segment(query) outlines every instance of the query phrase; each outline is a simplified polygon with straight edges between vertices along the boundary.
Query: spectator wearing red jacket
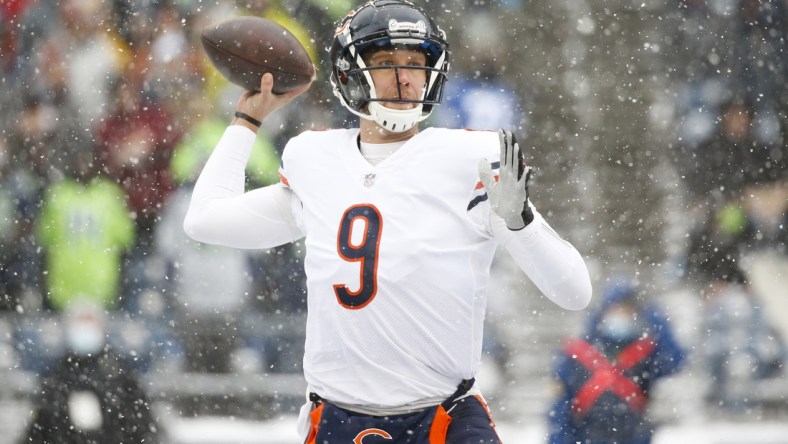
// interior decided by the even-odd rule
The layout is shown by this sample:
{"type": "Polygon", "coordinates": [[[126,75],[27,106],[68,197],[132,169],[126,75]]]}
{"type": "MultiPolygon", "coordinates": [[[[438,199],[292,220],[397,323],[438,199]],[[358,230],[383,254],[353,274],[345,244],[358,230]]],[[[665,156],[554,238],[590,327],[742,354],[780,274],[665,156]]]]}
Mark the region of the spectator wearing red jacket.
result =
{"type": "Polygon", "coordinates": [[[96,134],[100,149],[100,156],[107,173],[121,185],[127,195],[127,202],[137,222],[140,238],[147,239],[151,236],[158,212],[174,187],[169,170],[169,164],[173,149],[180,137],[180,131],[176,127],[174,120],[164,109],[158,101],[144,94],[142,83],[134,72],[130,79],[124,78],[117,81],[112,88],[112,95],[118,101],[98,126],[96,134]]]}

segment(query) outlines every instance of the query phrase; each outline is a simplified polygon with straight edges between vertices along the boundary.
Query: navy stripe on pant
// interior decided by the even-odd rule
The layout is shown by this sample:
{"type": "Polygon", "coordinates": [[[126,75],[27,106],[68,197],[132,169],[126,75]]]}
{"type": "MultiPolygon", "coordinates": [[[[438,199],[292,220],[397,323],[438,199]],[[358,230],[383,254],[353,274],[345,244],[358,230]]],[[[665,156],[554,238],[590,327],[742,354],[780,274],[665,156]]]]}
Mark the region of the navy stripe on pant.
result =
{"type": "Polygon", "coordinates": [[[487,408],[477,396],[469,396],[457,402],[455,407],[449,413],[452,419],[447,431],[446,444],[497,444],[501,443],[500,439],[495,431],[493,422],[489,415],[487,408]]]}

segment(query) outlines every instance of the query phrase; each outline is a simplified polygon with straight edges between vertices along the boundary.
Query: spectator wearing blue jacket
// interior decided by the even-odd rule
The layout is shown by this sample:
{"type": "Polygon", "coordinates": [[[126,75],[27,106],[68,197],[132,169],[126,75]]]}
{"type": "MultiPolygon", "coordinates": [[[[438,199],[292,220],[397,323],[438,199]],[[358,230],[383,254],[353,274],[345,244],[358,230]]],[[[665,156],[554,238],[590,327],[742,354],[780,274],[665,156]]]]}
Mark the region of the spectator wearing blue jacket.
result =
{"type": "Polygon", "coordinates": [[[616,282],[607,289],[597,310],[592,314],[586,333],[581,337],[567,339],[559,354],[554,374],[562,390],[548,414],[550,444],[641,444],[650,443],[654,428],[645,414],[654,382],[677,371],[685,357],[684,352],[673,336],[666,318],[653,308],[640,302],[638,287],[632,283],[616,282]]]}

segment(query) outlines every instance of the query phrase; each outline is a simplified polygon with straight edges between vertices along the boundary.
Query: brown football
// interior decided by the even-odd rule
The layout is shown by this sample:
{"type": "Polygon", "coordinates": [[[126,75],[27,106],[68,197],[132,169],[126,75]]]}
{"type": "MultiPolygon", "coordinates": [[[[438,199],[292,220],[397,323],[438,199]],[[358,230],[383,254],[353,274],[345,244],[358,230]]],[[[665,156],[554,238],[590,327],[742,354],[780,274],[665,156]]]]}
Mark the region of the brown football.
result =
{"type": "Polygon", "coordinates": [[[205,28],[201,34],[201,40],[205,51],[215,68],[229,81],[248,90],[260,91],[260,79],[264,73],[269,72],[274,76],[273,93],[282,94],[308,83],[315,75],[314,66],[306,50],[293,34],[279,24],[264,18],[249,16],[231,18],[205,28]]]}

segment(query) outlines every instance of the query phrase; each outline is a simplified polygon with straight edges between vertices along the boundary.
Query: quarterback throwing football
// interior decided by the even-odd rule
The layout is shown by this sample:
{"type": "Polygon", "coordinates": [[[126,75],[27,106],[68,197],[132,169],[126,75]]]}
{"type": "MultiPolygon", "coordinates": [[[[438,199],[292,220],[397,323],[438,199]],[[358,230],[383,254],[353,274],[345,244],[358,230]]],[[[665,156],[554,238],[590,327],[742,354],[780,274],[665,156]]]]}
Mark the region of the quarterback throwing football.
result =
{"type": "Polygon", "coordinates": [[[272,75],[263,75],[260,92],[247,91],[238,101],[236,114],[198,179],[183,227],[194,240],[242,248],[268,248],[305,238],[308,313],[304,366],[309,395],[298,422],[305,443],[375,442],[373,436],[388,442],[429,443],[499,442],[489,411],[474,380],[480,361],[487,286],[495,248],[503,246],[544,295],[565,309],[583,309],[591,299],[591,286],[585,262],[575,248],[556,234],[527,198],[530,172],[511,133],[418,127],[440,102],[448,68],[448,48],[443,31],[413,3],[399,0],[377,0],[363,4],[340,21],[331,46],[332,71],[329,79],[341,104],[359,117],[359,128],[304,132],[290,140],[283,151],[279,184],[244,192],[244,170],[260,120],[308,89],[309,85],[281,96],[272,94],[272,75]]]}

